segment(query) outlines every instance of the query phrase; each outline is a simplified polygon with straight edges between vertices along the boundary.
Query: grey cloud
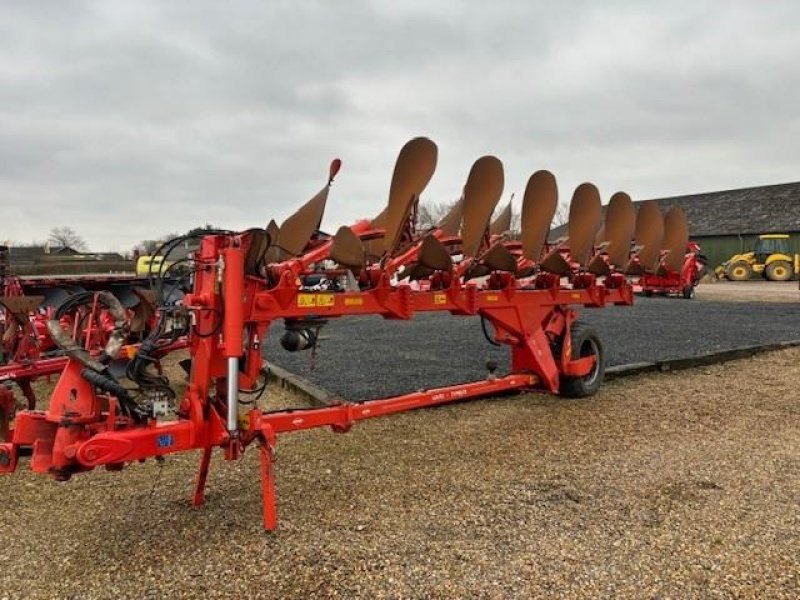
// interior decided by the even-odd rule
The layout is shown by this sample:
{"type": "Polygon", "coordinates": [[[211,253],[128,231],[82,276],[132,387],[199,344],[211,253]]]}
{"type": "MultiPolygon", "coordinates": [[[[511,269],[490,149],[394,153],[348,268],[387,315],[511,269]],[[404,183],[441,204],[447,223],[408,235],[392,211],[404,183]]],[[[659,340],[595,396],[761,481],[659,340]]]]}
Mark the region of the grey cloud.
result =
{"type": "Polygon", "coordinates": [[[582,180],[596,181],[606,197],[617,188],[645,197],[797,180],[800,76],[795,64],[800,48],[796,27],[800,11],[795,3],[683,2],[316,2],[205,2],[4,3],[0,8],[0,203],[16,225],[0,239],[43,239],[51,225],[73,225],[96,248],[129,248],[140,239],[206,222],[241,228],[284,217],[323,184],[329,159],[341,155],[345,165],[331,196],[325,224],[328,228],[379,212],[384,203],[396,151],[412,135],[429,135],[440,144],[440,166],[426,196],[434,201],[456,197],[472,161],[483,153],[496,153],[506,163],[508,191],[521,191],[530,171],[548,167],[558,175],[563,197],[582,180]]]}

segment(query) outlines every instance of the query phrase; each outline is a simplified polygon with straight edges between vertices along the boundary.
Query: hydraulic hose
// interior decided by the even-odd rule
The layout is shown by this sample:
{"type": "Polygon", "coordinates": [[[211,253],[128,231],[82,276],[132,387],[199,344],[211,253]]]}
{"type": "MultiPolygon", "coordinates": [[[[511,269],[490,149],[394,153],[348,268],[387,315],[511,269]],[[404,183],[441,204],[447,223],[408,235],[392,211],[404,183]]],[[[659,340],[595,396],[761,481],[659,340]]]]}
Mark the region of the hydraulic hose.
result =
{"type": "Polygon", "coordinates": [[[105,307],[114,320],[114,328],[106,345],[98,360],[93,359],[86,350],[78,345],[62,327],[59,319],[71,308],[94,298],[93,291],[79,296],[68,298],[56,311],[53,319],[48,320],[47,327],[49,333],[55,344],[68,355],[82,363],[86,367],[97,372],[104,371],[105,365],[117,357],[126,340],[127,320],[127,315],[124,308],[116,297],[108,291],[99,291],[97,295],[99,303],[105,307]]]}

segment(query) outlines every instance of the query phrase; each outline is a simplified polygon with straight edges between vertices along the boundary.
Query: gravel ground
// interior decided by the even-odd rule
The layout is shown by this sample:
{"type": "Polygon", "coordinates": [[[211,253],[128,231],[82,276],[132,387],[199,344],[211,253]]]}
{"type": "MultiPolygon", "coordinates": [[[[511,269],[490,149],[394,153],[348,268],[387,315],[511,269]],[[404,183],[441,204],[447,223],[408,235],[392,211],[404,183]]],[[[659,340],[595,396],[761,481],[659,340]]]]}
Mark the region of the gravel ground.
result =
{"type": "Polygon", "coordinates": [[[800,302],[800,292],[797,281],[781,282],[772,282],[764,280],[754,280],[745,282],[739,282],[721,281],[701,284],[696,289],[697,299],[736,302],[772,302],[795,303],[800,302]]]}
{"type": "Polygon", "coordinates": [[[214,463],[207,505],[197,512],[186,507],[197,456],[170,457],[161,471],[154,462],[131,466],[125,474],[90,473],[63,485],[25,471],[0,479],[0,598],[420,598],[800,598],[800,408],[795,391],[800,373],[800,349],[789,350],[687,372],[652,374],[609,382],[595,398],[575,402],[542,395],[515,396],[412,412],[361,424],[345,437],[320,430],[281,436],[278,446],[279,531],[269,536],[261,531],[257,452],[237,463],[214,463]]]}
{"type": "MultiPolygon", "coordinates": [[[[387,321],[379,317],[349,318],[331,322],[322,331],[324,338],[313,362],[310,352],[288,353],[277,344],[282,325],[276,324],[271,333],[266,355],[269,359],[335,394],[351,400],[361,400],[405,393],[424,387],[451,385],[484,377],[486,360],[498,360],[501,373],[509,368],[509,349],[490,346],[483,337],[479,319],[439,313],[422,313],[409,322],[387,321]]],[[[595,326],[604,340],[609,365],[682,358],[717,350],[800,339],[800,304],[708,302],[689,301],[678,298],[637,297],[634,306],[583,310],[581,318],[595,326]]]]}

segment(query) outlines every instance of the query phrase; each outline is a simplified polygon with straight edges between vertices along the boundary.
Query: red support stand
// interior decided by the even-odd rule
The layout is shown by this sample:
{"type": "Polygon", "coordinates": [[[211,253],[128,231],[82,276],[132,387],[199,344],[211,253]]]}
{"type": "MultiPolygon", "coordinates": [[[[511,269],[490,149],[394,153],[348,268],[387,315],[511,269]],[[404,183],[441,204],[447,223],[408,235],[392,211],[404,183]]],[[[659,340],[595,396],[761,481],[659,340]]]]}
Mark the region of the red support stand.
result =
{"type": "Polygon", "coordinates": [[[196,482],[196,486],[191,503],[193,507],[199,507],[203,505],[205,500],[205,496],[204,493],[207,480],[212,452],[212,447],[209,446],[203,449],[203,453],[201,459],[200,466],[196,482]]]}
{"type": "Polygon", "coordinates": [[[274,531],[277,526],[277,518],[275,484],[274,457],[275,435],[271,427],[266,427],[262,429],[263,439],[260,448],[260,455],[262,486],[263,518],[264,528],[268,531],[274,531]]]}

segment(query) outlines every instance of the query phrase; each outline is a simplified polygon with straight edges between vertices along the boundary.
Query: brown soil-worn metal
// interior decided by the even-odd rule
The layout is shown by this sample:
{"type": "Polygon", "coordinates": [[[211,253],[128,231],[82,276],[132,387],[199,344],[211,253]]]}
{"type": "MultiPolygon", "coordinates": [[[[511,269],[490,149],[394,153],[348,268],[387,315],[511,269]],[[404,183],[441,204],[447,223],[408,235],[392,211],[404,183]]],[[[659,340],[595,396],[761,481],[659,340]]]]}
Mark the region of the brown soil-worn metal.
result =
{"type": "Polygon", "coordinates": [[[341,226],[333,238],[330,250],[330,258],[339,264],[348,268],[360,270],[366,264],[366,251],[361,241],[355,233],[348,226],[341,226]]]}
{"type": "Polygon", "coordinates": [[[610,268],[607,262],[602,256],[598,254],[591,260],[587,268],[587,271],[597,276],[604,276],[610,274],[610,268]]]}
{"type": "Polygon", "coordinates": [[[516,273],[517,260],[502,243],[496,243],[482,256],[482,262],[494,271],[502,271],[512,273],[516,273]]]}
{"type": "Polygon", "coordinates": [[[269,237],[269,241],[270,245],[264,257],[264,262],[267,264],[275,263],[280,261],[282,254],[278,246],[278,241],[280,229],[274,220],[270,220],[266,228],[266,231],[269,237]]]}
{"type": "Polygon", "coordinates": [[[19,296],[5,296],[0,299],[0,303],[14,315],[18,318],[23,316],[26,320],[29,314],[40,307],[44,300],[44,296],[31,296],[21,295],[19,296]]]}
{"type": "Polygon", "coordinates": [[[139,333],[145,330],[147,322],[153,314],[154,310],[147,302],[140,302],[133,308],[133,316],[131,319],[129,327],[130,331],[135,333],[139,333]]]}
{"type": "Polygon", "coordinates": [[[635,232],[636,212],[631,199],[629,195],[623,192],[617,192],[612,197],[607,208],[602,242],[608,242],[606,250],[610,264],[622,269],[627,265],[630,254],[630,246],[635,232]]]}
{"type": "Polygon", "coordinates": [[[463,195],[450,209],[446,215],[440,220],[437,226],[446,236],[458,236],[461,227],[463,216],[464,199],[463,195]]]}
{"type": "Polygon", "coordinates": [[[487,276],[491,274],[492,270],[489,266],[478,262],[472,263],[464,274],[465,280],[469,280],[483,277],[487,276]]]}
{"type": "Polygon", "coordinates": [[[249,240],[249,245],[244,263],[245,273],[249,275],[258,276],[261,265],[265,258],[269,242],[269,235],[265,229],[253,229],[248,232],[249,240]]]}
{"type": "Polygon", "coordinates": [[[155,291],[147,288],[139,287],[135,287],[131,290],[139,297],[139,300],[149,304],[155,308],[156,295],[155,291]]]}
{"type": "Polygon", "coordinates": [[[324,212],[329,192],[329,185],[326,186],[281,224],[278,239],[278,244],[281,250],[290,256],[299,256],[308,243],[315,231],[319,229],[324,212]]]}
{"type": "Polygon", "coordinates": [[[2,337],[0,339],[3,343],[7,343],[16,337],[20,327],[19,323],[17,319],[11,319],[5,326],[5,330],[2,337]]]}
{"type": "Polygon", "coordinates": [[[662,247],[663,250],[667,251],[663,261],[666,266],[674,271],[680,271],[683,265],[689,239],[689,234],[688,223],[684,212],[679,206],[675,206],[668,210],[664,218],[664,233],[662,247]]]}
{"type": "Polygon", "coordinates": [[[490,235],[494,236],[503,234],[511,230],[512,210],[511,202],[509,202],[494,221],[491,223],[489,231],[490,235]]]}
{"type": "Polygon", "coordinates": [[[446,248],[434,235],[429,235],[424,238],[422,242],[418,259],[419,264],[429,269],[447,271],[451,270],[452,266],[452,260],[450,255],[446,248]]]}
{"type": "Polygon", "coordinates": [[[299,256],[307,245],[314,233],[320,228],[330,188],[334,178],[341,168],[341,160],[337,158],[332,161],[329,168],[329,178],[327,184],[317,194],[283,222],[279,229],[270,229],[274,222],[270,222],[267,229],[271,244],[278,248],[273,252],[271,247],[266,262],[276,262],[290,257],[299,256]]]}
{"type": "Polygon", "coordinates": [[[625,274],[632,276],[639,276],[645,273],[640,263],[632,262],[625,268],[625,274]]]}
{"type": "Polygon", "coordinates": [[[419,263],[413,263],[405,268],[400,276],[403,279],[408,278],[411,280],[416,280],[428,277],[434,273],[434,270],[419,263]]]}
{"type": "MultiPolygon", "coordinates": [[[[584,183],[576,188],[570,206],[568,226],[568,239],[567,244],[570,251],[570,258],[582,266],[586,268],[600,225],[602,209],[599,191],[592,183],[584,183]]],[[[562,254],[559,246],[549,252],[541,262],[541,270],[560,275],[568,275],[571,271],[569,263],[562,254]]],[[[607,272],[607,265],[601,265],[595,262],[592,269],[598,273],[607,272]]],[[[549,194],[553,203],[553,215],[557,198],[553,192],[549,194]]],[[[523,245],[525,238],[525,221],[523,217],[523,245]]]]}
{"type": "Polygon", "coordinates": [[[600,226],[602,212],[600,195],[598,190],[592,183],[582,183],[575,191],[570,205],[568,229],[570,255],[573,260],[582,266],[586,266],[594,243],[595,237],[600,226]]]}
{"type": "Polygon", "coordinates": [[[504,183],[503,165],[499,159],[493,156],[485,156],[478,159],[471,168],[464,190],[464,213],[462,231],[462,236],[463,255],[473,257],[478,253],[481,244],[492,214],[502,194],[504,183]]]}
{"type": "Polygon", "coordinates": [[[556,208],[558,199],[557,183],[553,174],[545,170],[540,170],[531,175],[528,181],[523,199],[521,219],[521,238],[524,256],[529,259],[538,262],[541,257],[542,252],[556,208]]]}
{"type": "Polygon", "coordinates": [[[383,252],[383,237],[373,238],[375,239],[365,240],[363,243],[367,257],[374,260],[380,259],[383,252]]]}
{"type": "Polygon", "coordinates": [[[131,332],[138,333],[144,331],[149,320],[155,311],[155,292],[149,289],[138,287],[134,287],[132,291],[139,297],[139,301],[133,309],[134,313],[129,326],[131,332]]]}
{"type": "Polygon", "coordinates": [[[271,246],[276,245],[279,235],[280,229],[274,219],[271,219],[266,227],[266,231],[269,237],[270,244],[271,246]]]}
{"type": "Polygon", "coordinates": [[[386,220],[387,208],[385,207],[376,217],[371,220],[370,224],[371,228],[376,229],[384,228],[386,220]]]}
{"type": "Polygon", "coordinates": [[[340,158],[336,158],[331,161],[329,168],[329,176],[328,185],[331,184],[341,168],[342,162],[340,158]]]}
{"type": "Polygon", "coordinates": [[[605,223],[603,223],[597,233],[595,237],[595,245],[598,246],[607,241],[607,237],[605,229],[605,223]]]}
{"type": "Polygon", "coordinates": [[[569,275],[571,271],[569,264],[563,256],[558,247],[548,253],[542,260],[540,263],[540,268],[544,271],[563,276],[569,275]]]}
{"type": "Polygon", "coordinates": [[[385,221],[384,251],[390,254],[395,248],[405,223],[413,206],[430,180],[435,170],[437,161],[437,148],[435,143],[428,138],[418,137],[407,142],[401,150],[396,163],[391,183],[385,221]]]}
{"type": "Polygon", "coordinates": [[[637,215],[635,234],[635,244],[640,247],[638,256],[641,267],[646,271],[654,270],[659,259],[664,231],[664,221],[658,204],[653,200],[640,203],[637,215]]]}

